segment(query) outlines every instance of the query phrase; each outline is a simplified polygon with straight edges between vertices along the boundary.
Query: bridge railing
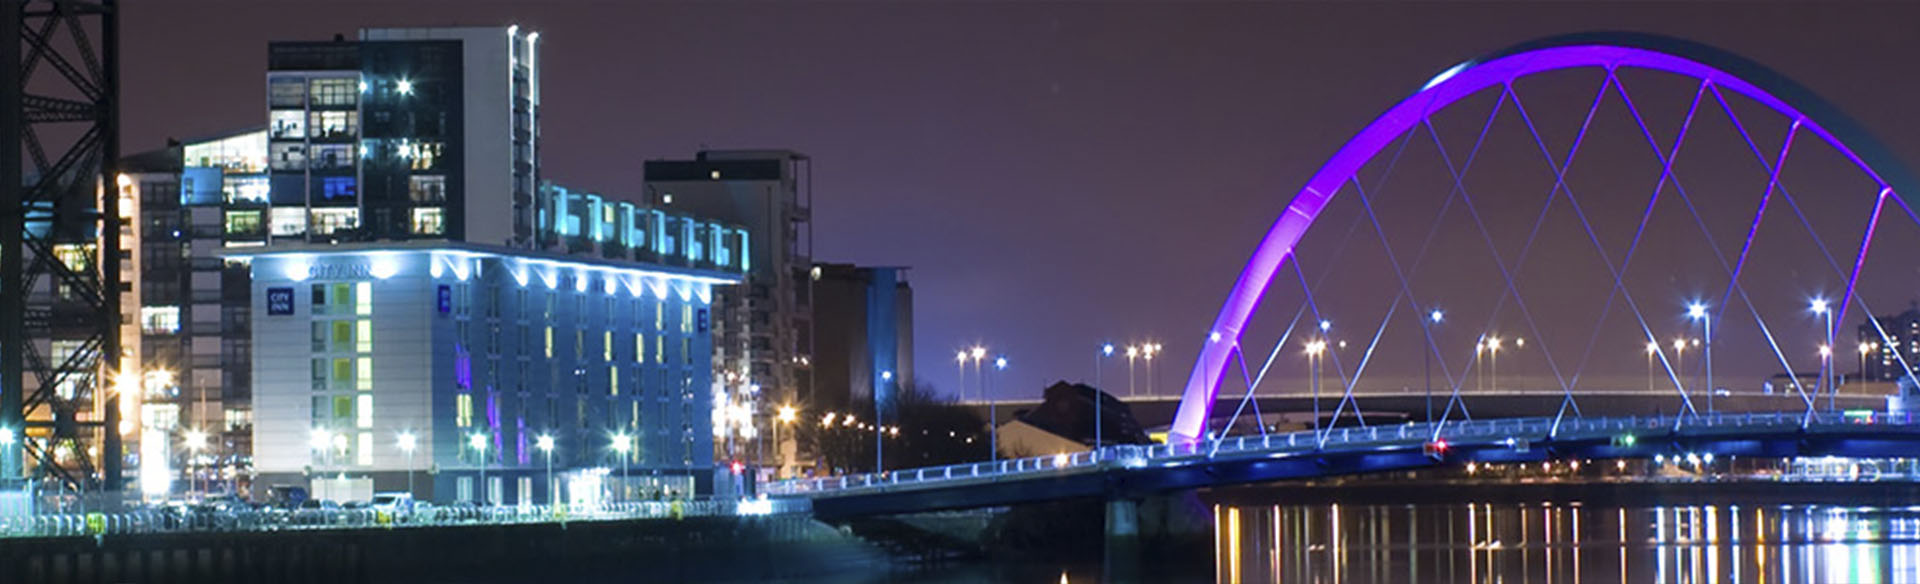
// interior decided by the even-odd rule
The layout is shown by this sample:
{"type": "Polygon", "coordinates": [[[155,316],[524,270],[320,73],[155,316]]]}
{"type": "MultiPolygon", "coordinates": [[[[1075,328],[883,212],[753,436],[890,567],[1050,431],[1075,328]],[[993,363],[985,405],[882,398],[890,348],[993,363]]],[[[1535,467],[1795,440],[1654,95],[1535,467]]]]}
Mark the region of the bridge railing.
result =
{"type": "Polygon", "coordinates": [[[1084,452],[829,477],[787,480],[766,484],[762,490],[773,495],[792,496],[871,489],[908,488],[929,483],[990,482],[1047,473],[1087,472],[1115,467],[1135,468],[1190,459],[1254,453],[1270,456],[1336,451],[1392,445],[1407,446],[1436,440],[1459,445],[1514,444],[1518,441],[1589,439],[1626,434],[1664,435],[1668,433],[1710,434],[1747,432],[1757,428],[1794,429],[1868,425],[1913,425],[1916,420],[1903,412],[1764,412],[1582,418],[1514,418],[1364,426],[1236,436],[1191,442],[1150,445],[1117,445],[1084,452]]]}
{"type": "Polygon", "coordinates": [[[79,513],[0,516],[0,537],[116,536],[141,534],[437,527],[663,519],[695,517],[767,515],[810,512],[811,502],[802,498],[755,499],[703,499],[679,501],[622,502],[593,505],[524,505],[427,507],[409,510],[339,509],[276,510],[272,509],[207,510],[149,509],[108,513],[79,513]]]}

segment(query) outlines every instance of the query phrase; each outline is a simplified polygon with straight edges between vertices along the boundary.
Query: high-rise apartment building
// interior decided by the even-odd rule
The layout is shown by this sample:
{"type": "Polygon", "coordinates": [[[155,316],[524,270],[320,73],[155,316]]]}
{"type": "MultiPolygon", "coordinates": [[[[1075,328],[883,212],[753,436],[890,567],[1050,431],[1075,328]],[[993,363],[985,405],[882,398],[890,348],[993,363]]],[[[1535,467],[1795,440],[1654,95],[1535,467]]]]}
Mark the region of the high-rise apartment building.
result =
{"type": "MultiPolygon", "coordinates": [[[[741,430],[734,438],[751,439],[768,429],[769,414],[782,404],[803,404],[813,398],[810,367],[813,349],[812,301],[809,288],[811,263],[811,167],[808,157],[794,151],[700,151],[693,160],[650,160],[645,163],[647,204],[741,226],[753,235],[745,279],[738,285],[715,289],[715,368],[730,409],[748,411],[747,419],[732,422],[741,430]]],[[[743,441],[734,439],[732,456],[768,461],[773,452],[756,444],[751,450],[737,448],[743,441]]]]}

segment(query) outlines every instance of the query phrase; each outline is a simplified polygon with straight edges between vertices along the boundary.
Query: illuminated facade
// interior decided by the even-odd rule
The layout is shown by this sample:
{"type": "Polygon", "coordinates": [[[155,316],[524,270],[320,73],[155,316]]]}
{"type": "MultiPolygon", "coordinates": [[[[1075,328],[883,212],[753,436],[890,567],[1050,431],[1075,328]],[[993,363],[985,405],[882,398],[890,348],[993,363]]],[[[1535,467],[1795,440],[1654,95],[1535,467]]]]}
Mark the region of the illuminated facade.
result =
{"type": "Polygon", "coordinates": [[[375,491],[405,491],[412,473],[419,498],[445,501],[482,499],[506,504],[627,497],[709,488],[713,465],[710,303],[714,286],[736,282],[742,267],[743,231],[692,219],[648,212],[657,221],[632,229],[630,238],[601,239],[604,250],[620,246],[646,262],[605,258],[603,254],[555,254],[454,242],[405,242],[276,247],[238,253],[252,268],[256,387],[255,461],[258,484],[303,484],[317,475],[364,481],[375,491]],[[536,448],[539,436],[553,436],[557,491],[545,484],[546,454],[536,448]]]}

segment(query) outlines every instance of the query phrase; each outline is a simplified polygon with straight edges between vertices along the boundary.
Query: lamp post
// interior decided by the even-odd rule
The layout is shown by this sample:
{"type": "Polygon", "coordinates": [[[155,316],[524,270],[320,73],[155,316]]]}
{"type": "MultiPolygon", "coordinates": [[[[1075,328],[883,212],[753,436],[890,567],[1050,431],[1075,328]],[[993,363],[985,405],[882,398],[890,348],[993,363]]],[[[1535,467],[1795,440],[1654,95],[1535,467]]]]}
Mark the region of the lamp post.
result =
{"type": "Polygon", "coordinates": [[[1688,305],[1687,314],[1690,319],[1701,321],[1703,329],[1703,337],[1705,341],[1704,354],[1704,374],[1707,393],[1707,407],[1709,414],[1714,411],[1713,400],[1715,392],[1712,367],[1712,344],[1713,338],[1711,324],[1711,319],[1705,304],[1696,302],[1688,305]]]}
{"type": "MultiPolygon", "coordinates": [[[[991,397],[988,398],[990,411],[989,414],[990,422],[989,445],[992,452],[992,461],[997,462],[998,455],[997,446],[997,415],[996,406],[997,402],[991,397]]],[[[1008,364],[1008,359],[1004,356],[997,356],[994,365],[997,371],[1004,371],[1008,364]]]]}
{"type": "Polygon", "coordinates": [[[1832,311],[1828,301],[1823,298],[1816,298],[1810,302],[1809,310],[1824,317],[1824,324],[1823,331],[1825,340],[1821,352],[1822,359],[1820,383],[1826,387],[1829,397],[1829,411],[1834,410],[1834,397],[1837,392],[1837,386],[1834,382],[1832,370],[1831,349],[1833,341],[1832,311]]]}
{"type": "Polygon", "coordinates": [[[492,504],[488,491],[486,481],[487,460],[486,449],[487,436],[483,433],[477,432],[469,436],[468,442],[470,447],[475,450],[480,460],[479,481],[478,489],[481,501],[488,505],[492,504]]]}
{"type": "Polygon", "coordinates": [[[1155,369],[1153,361],[1154,356],[1162,350],[1162,346],[1158,343],[1148,343],[1142,346],[1142,355],[1148,377],[1147,386],[1149,398],[1155,395],[1156,386],[1155,379],[1155,369]]]}
{"type": "Polygon", "coordinates": [[[1434,421],[1432,397],[1431,368],[1432,354],[1437,351],[1433,337],[1432,327],[1443,322],[1444,314],[1442,310],[1436,308],[1431,310],[1427,318],[1423,320],[1428,347],[1423,353],[1423,369],[1425,380],[1425,399],[1426,421],[1430,424],[1434,421]]]}
{"type": "Polygon", "coordinates": [[[617,433],[612,436],[613,441],[612,448],[619,456],[622,464],[621,485],[621,501],[629,499],[628,493],[629,489],[628,478],[629,453],[632,447],[630,437],[624,433],[617,433]]]}
{"type": "Polygon", "coordinates": [[[408,495],[417,497],[417,493],[415,493],[413,456],[417,446],[417,438],[412,432],[402,432],[397,438],[397,445],[406,455],[407,461],[408,495]]]}
{"type": "Polygon", "coordinates": [[[1654,392],[1654,371],[1653,367],[1654,361],[1654,356],[1658,353],[1659,347],[1658,342],[1649,341],[1645,347],[1645,352],[1647,356],[1647,369],[1648,381],[1647,390],[1650,395],[1654,392]]]}
{"type": "Polygon", "coordinates": [[[1317,432],[1320,428],[1320,371],[1319,360],[1326,347],[1325,340],[1317,340],[1306,343],[1305,352],[1308,357],[1310,374],[1310,384],[1313,408],[1312,426],[1317,432]]]}
{"type": "Polygon", "coordinates": [[[962,401],[964,399],[966,389],[965,382],[965,375],[968,356],[968,351],[962,350],[957,352],[956,357],[956,362],[958,373],[958,383],[957,393],[962,401]]]}
{"type": "Polygon", "coordinates": [[[554,492],[555,488],[552,466],[553,462],[554,439],[552,436],[543,434],[536,438],[536,447],[545,454],[546,464],[546,484],[549,506],[556,505],[554,492]]]}
{"type": "MultiPolygon", "coordinates": [[[[980,387],[979,396],[982,401],[989,401],[991,413],[991,402],[987,399],[986,379],[982,365],[982,360],[986,354],[985,346],[975,345],[966,353],[973,361],[975,371],[980,387]]],[[[987,422],[987,428],[990,434],[994,429],[994,420],[990,418],[987,422]]]]}
{"type": "Polygon", "coordinates": [[[1684,394],[1684,383],[1679,380],[1683,380],[1687,377],[1684,368],[1684,351],[1687,346],[1686,338],[1675,338],[1672,345],[1675,355],[1674,363],[1673,367],[1675,372],[1676,388],[1684,394]]]}
{"type": "Polygon", "coordinates": [[[1498,374],[1497,359],[1498,353],[1502,345],[1502,341],[1496,336],[1486,338],[1485,345],[1488,356],[1488,360],[1489,378],[1488,382],[1491,393],[1498,394],[1498,374]]]}
{"type": "Polygon", "coordinates": [[[1101,379],[1104,359],[1114,354],[1115,348],[1111,343],[1103,343],[1095,357],[1095,373],[1096,381],[1093,396],[1095,415],[1093,421],[1095,442],[1093,452],[1094,459],[1098,461],[1098,454],[1103,443],[1103,429],[1102,406],[1104,399],[1101,379]]]}
{"type": "Polygon", "coordinates": [[[190,491],[199,491],[198,480],[199,453],[205,447],[206,433],[196,429],[187,429],[184,434],[184,441],[190,453],[190,462],[188,469],[190,479],[189,484],[190,491]]]}
{"type": "Polygon", "coordinates": [[[1866,378],[1867,355],[1873,351],[1878,349],[1878,343],[1868,342],[1861,342],[1859,346],[1860,363],[1857,376],[1860,381],[1864,381],[1866,378]]]}

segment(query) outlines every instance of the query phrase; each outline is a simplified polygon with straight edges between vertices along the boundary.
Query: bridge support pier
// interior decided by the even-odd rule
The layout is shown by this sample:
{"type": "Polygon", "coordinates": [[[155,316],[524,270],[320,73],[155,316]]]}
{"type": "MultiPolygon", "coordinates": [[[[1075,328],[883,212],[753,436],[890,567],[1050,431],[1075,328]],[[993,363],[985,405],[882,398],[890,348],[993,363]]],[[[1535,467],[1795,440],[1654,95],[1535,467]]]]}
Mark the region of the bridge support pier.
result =
{"type": "Polygon", "coordinates": [[[1142,549],[1140,522],[1140,500],[1124,498],[1112,498],[1105,502],[1104,533],[1104,544],[1102,552],[1102,582],[1127,582],[1138,581],[1140,574],[1140,560],[1142,549]]]}

